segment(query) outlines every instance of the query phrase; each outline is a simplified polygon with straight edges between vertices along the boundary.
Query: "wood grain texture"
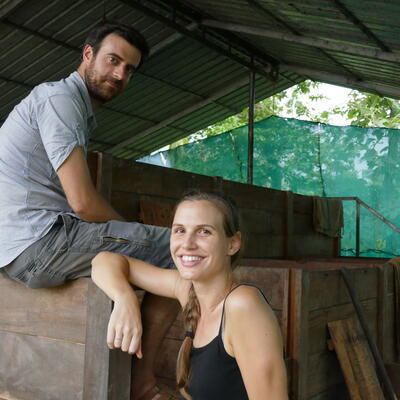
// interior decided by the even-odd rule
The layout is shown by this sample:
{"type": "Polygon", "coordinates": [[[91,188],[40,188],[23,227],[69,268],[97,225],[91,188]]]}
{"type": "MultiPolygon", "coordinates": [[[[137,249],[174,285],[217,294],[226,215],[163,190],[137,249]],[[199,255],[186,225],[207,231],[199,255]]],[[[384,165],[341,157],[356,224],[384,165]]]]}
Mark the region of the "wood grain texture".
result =
{"type": "Polygon", "coordinates": [[[345,377],[348,389],[350,393],[352,400],[385,400],[374,368],[373,359],[368,347],[367,341],[355,319],[351,318],[328,323],[329,329],[341,367],[345,377]]]}
{"type": "Polygon", "coordinates": [[[85,343],[85,331],[87,286],[88,280],[80,279],[55,288],[43,289],[30,289],[19,283],[8,278],[1,274],[0,279],[0,321],[0,331],[7,331],[54,338],[81,343],[85,343]]]}
{"type": "Polygon", "coordinates": [[[106,344],[107,329],[109,318],[112,308],[112,302],[94,283],[90,282],[88,293],[88,312],[86,336],[84,377],[83,400],[130,400],[131,376],[131,368],[132,356],[119,350],[109,350],[106,344]]]}
{"type": "Polygon", "coordinates": [[[19,400],[82,400],[82,395],[85,345],[68,341],[56,340],[50,338],[7,332],[0,332],[0,397],[19,400]]]}

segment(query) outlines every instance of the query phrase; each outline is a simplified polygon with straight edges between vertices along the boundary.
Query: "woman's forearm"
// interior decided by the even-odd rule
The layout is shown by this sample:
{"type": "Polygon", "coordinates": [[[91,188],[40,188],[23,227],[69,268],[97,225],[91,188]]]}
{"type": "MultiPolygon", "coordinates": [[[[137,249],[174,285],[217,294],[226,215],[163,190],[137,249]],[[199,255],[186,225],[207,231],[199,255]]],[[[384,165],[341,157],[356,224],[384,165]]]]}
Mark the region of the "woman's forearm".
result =
{"type": "Polygon", "coordinates": [[[133,290],[128,280],[129,272],[129,264],[125,257],[119,254],[103,252],[97,255],[92,261],[92,279],[96,285],[106,293],[109,298],[116,302],[120,297],[125,297],[127,292],[132,292],[133,290]]]}
{"type": "Polygon", "coordinates": [[[95,284],[106,293],[109,298],[114,301],[114,307],[110,317],[107,334],[107,344],[111,349],[118,348],[131,354],[135,354],[141,359],[141,342],[142,328],[140,308],[139,302],[135,293],[128,280],[130,266],[126,258],[118,254],[112,253],[100,253],[92,260],[92,278],[95,284]]]}

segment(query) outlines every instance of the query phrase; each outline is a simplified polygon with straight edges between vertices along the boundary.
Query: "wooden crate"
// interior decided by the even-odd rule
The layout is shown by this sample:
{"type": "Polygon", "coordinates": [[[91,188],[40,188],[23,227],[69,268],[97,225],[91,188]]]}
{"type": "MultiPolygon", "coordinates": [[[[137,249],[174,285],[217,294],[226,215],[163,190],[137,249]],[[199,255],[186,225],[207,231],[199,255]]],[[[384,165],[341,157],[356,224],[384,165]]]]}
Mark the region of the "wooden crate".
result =
{"type": "MultiPolygon", "coordinates": [[[[248,234],[246,257],[238,270],[239,279],[259,285],[269,299],[277,315],[283,334],[288,362],[291,398],[295,400],[322,400],[346,398],[346,387],[335,354],[327,349],[327,322],[354,315],[354,311],[338,270],[344,266],[343,262],[329,259],[337,255],[338,240],[320,235],[312,230],[312,198],[286,192],[251,186],[144,164],[115,159],[107,155],[92,154],[89,160],[92,176],[98,188],[120,213],[129,220],[139,220],[141,201],[161,202],[172,206],[187,188],[221,191],[232,197],[238,205],[248,234]]],[[[112,304],[88,279],[80,279],[58,288],[31,290],[4,277],[0,278],[0,397],[22,400],[40,399],[45,400],[110,399],[121,400],[129,398],[131,357],[119,351],[109,351],[106,345],[106,328],[112,304]]],[[[386,363],[394,361],[394,306],[393,273],[391,267],[381,263],[377,266],[352,261],[350,275],[386,363]]],[[[171,328],[164,342],[157,363],[158,375],[173,384],[176,355],[183,335],[181,322],[178,318],[171,328]]]]}
{"type": "Polygon", "coordinates": [[[131,357],[121,352],[111,352],[106,345],[106,329],[111,309],[112,303],[92,282],[90,278],[82,278],[56,288],[46,289],[30,289],[6,277],[1,272],[0,277],[0,352],[0,398],[19,400],[30,400],[34,399],[47,400],[104,400],[108,399],[121,400],[130,400],[130,383],[131,357]]]}

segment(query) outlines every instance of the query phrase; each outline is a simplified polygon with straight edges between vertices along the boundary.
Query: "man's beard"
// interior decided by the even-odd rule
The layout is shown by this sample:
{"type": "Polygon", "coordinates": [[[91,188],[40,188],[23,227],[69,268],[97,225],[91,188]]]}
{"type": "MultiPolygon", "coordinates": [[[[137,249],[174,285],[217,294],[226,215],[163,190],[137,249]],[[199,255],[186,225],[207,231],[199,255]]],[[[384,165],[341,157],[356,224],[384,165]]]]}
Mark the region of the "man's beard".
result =
{"type": "Polygon", "coordinates": [[[95,71],[93,63],[85,70],[85,81],[90,97],[100,102],[101,103],[105,103],[111,100],[121,93],[122,87],[121,81],[117,80],[113,78],[109,78],[102,80],[97,79],[97,75],[98,75],[95,71]],[[114,88],[106,84],[107,80],[117,85],[119,87],[114,88]]]}

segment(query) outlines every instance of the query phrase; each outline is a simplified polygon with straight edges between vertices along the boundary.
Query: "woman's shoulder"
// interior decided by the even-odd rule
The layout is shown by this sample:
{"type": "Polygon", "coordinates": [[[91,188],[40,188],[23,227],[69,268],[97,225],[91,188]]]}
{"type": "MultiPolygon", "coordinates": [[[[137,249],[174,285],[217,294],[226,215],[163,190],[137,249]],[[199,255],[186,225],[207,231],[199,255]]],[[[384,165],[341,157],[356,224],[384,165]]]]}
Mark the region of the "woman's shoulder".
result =
{"type": "Polygon", "coordinates": [[[245,312],[252,311],[259,309],[271,309],[266,299],[260,289],[255,286],[251,285],[244,284],[240,284],[230,292],[226,299],[225,306],[226,312],[233,313],[237,313],[241,314],[245,312]]]}

